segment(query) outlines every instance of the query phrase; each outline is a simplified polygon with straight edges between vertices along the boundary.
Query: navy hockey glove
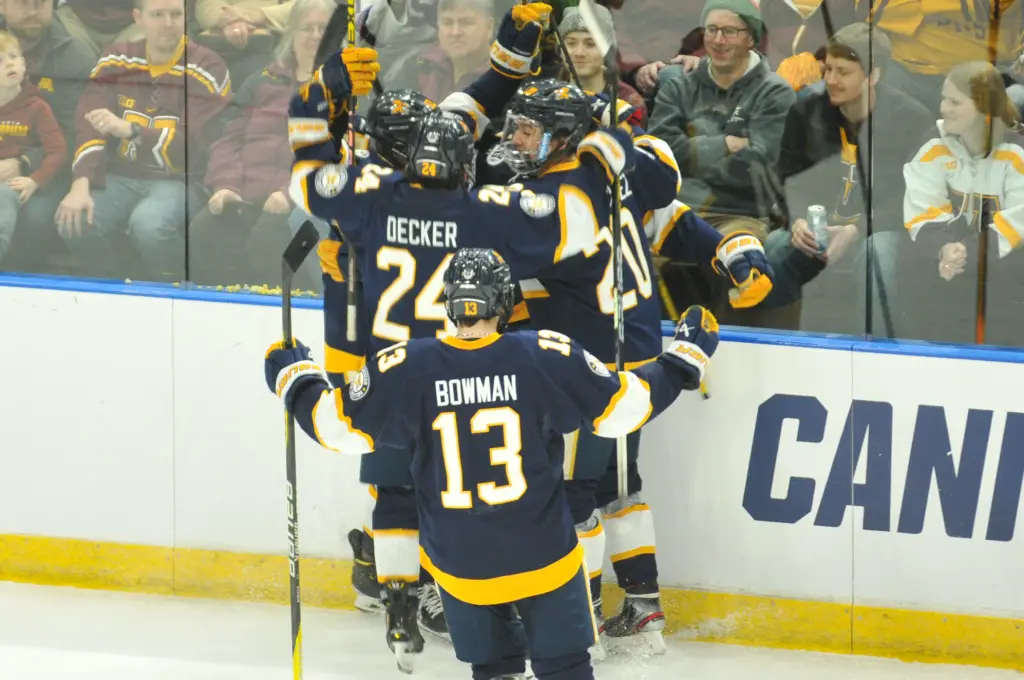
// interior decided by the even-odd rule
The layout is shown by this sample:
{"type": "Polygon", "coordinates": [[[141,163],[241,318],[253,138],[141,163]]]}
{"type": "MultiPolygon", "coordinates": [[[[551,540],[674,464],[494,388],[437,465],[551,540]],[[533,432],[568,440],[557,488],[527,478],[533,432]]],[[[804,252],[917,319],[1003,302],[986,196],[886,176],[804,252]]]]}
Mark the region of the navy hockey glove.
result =
{"type": "Polygon", "coordinates": [[[578,159],[582,162],[589,160],[596,160],[604,169],[610,183],[617,176],[631,172],[635,166],[636,154],[631,135],[627,132],[616,129],[601,129],[588,134],[578,145],[576,154],[578,159]]]}
{"type": "Polygon", "coordinates": [[[737,231],[724,238],[718,246],[712,265],[718,274],[730,278],[735,287],[729,291],[729,301],[733,308],[747,308],[755,306],[762,302],[772,290],[774,274],[768,262],[761,241],[751,232],[737,231]]]}
{"type": "Polygon", "coordinates": [[[542,3],[531,3],[512,7],[503,19],[490,52],[490,62],[493,69],[504,76],[516,79],[523,79],[530,73],[534,59],[540,52],[542,37],[550,22],[552,6],[542,3]]]}
{"type": "Polygon", "coordinates": [[[265,357],[265,376],[268,388],[280,398],[290,411],[292,405],[288,400],[290,394],[298,394],[297,385],[310,380],[320,380],[328,384],[327,375],[322,368],[314,362],[309,349],[296,339],[294,347],[286,347],[282,340],[268,347],[265,357]]]}
{"type": "Polygon", "coordinates": [[[710,358],[715,352],[719,343],[719,326],[717,320],[710,311],[700,306],[695,305],[689,307],[684,313],[676,329],[673,341],[662,353],[661,359],[671,363],[682,369],[686,373],[685,390],[696,390],[702,383],[710,358]]]}

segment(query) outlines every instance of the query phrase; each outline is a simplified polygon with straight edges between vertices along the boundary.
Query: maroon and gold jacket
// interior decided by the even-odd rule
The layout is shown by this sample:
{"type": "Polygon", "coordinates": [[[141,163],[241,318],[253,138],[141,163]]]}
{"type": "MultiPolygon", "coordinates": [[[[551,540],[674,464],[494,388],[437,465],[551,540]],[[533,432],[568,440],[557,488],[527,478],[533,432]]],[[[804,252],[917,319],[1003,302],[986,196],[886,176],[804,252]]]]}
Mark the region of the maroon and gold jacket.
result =
{"type": "Polygon", "coordinates": [[[97,63],[78,105],[76,116],[77,146],[72,165],[75,179],[87,177],[92,185],[103,185],[106,173],[145,179],[160,179],[183,174],[188,153],[203,158],[211,140],[206,137],[212,120],[222,111],[229,101],[231,89],[229,76],[223,60],[213,51],[184,39],[173,59],[165,65],[149,64],[144,41],[111,45],[97,63]],[[142,135],[133,141],[100,135],[84,117],[92,110],[105,108],[142,127],[142,135]]]}

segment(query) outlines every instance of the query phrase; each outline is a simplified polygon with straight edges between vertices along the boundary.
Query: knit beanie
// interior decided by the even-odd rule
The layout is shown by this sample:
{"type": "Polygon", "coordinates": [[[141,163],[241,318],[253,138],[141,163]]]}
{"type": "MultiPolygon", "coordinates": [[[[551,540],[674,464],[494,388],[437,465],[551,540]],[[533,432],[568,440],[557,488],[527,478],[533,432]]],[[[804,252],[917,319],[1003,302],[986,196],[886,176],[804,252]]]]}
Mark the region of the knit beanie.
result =
{"type": "Polygon", "coordinates": [[[888,66],[891,56],[891,43],[883,31],[871,28],[867,23],[853,23],[842,28],[834,33],[827,46],[829,50],[842,49],[849,52],[851,57],[860,63],[866,74],[876,67],[883,68],[888,66]]]}
{"type": "MultiPolygon", "coordinates": [[[[566,36],[574,32],[591,32],[579,10],[577,7],[570,7],[565,10],[562,21],[559,26],[562,36],[566,36]]],[[[614,28],[613,19],[610,11],[606,7],[599,5],[594,6],[597,21],[602,31],[607,35],[611,35],[614,42],[614,28]]]]}
{"type": "Polygon", "coordinates": [[[747,25],[755,43],[760,41],[764,28],[760,8],[761,0],[707,0],[701,16],[701,24],[706,24],[708,14],[712,11],[718,9],[731,11],[740,17],[747,25]]]}

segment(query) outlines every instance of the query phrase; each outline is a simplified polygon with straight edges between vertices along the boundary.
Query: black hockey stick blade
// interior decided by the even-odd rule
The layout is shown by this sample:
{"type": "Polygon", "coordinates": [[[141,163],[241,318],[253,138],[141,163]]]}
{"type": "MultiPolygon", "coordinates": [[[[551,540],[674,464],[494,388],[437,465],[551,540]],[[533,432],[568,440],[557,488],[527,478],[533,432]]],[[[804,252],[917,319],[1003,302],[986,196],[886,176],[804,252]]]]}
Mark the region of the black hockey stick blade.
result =
{"type": "Polygon", "coordinates": [[[350,8],[345,1],[339,3],[333,12],[329,20],[317,49],[314,63],[316,68],[323,65],[332,54],[342,48],[348,36],[350,20],[349,16],[350,8]]]}
{"type": "Polygon", "coordinates": [[[319,233],[311,221],[307,220],[300,227],[284,252],[283,257],[285,264],[292,273],[296,272],[308,255],[316,246],[319,241],[319,233]]]}

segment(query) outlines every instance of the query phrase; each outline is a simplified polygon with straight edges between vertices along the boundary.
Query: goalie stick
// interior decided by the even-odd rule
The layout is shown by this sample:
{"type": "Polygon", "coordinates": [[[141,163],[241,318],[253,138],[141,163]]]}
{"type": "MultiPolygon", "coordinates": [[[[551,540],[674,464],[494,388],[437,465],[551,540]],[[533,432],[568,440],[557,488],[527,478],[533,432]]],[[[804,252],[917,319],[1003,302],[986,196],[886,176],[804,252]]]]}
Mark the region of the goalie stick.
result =
{"type": "MultiPolygon", "coordinates": [[[[302,680],[302,651],[298,519],[295,419],[291,412],[286,412],[286,462],[288,517],[289,561],[289,594],[291,613],[291,640],[293,680],[302,680]]],[[[319,241],[319,234],[312,222],[306,221],[301,226],[282,255],[282,335],[286,347],[294,346],[292,331],[291,296],[293,278],[300,266],[319,241]]]]}

